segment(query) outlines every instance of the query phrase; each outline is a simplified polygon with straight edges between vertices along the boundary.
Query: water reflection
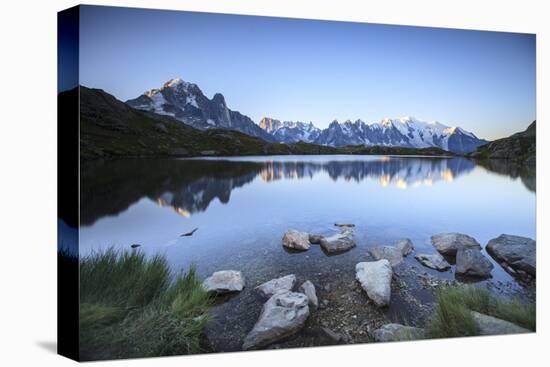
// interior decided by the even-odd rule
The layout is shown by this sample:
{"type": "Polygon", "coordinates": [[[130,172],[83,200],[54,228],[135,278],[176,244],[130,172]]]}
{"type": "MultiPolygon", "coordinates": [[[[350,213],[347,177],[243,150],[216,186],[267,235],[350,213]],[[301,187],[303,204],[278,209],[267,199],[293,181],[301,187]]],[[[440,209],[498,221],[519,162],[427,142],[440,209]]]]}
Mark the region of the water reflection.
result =
{"type": "MultiPolygon", "coordinates": [[[[328,156],[308,160],[302,157],[300,161],[284,159],[280,160],[266,159],[245,161],[239,160],[128,160],[91,162],[83,165],[81,175],[81,225],[90,225],[100,218],[109,215],[117,215],[142,198],[146,197],[163,207],[171,208],[184,217],[190,217],[193,213],[205,211],[213,200],[217,199],[222,203],[228,203],[233,190],[246,185],[257,179],[267,183],[283,180],[313,179],[315,176],[325,174],[334,181],[369,182],[385,187],[392,186],[403,189],[419,186],[430,186],[440,182],[451,182],[461,175],[471,172],[476,167],[474,162],[461,158],[418,158],[376,157],[337,159],[328,156]]],[[[520,176],[526,187],[534,192],[534,173],[528,172],[495,162],[486,169],[513,177],[520,176]]]]}
{"type": "Polygon", "coordinates": [[[536,192],[536,168],[528,165],[520,165],[512,161],[500,159],[496,160],[488,160],[477,162],[480,165],[491,172],[510,177],[515,179],[519,177],[526,188],[532,192],[536,192]]]}
{"type": "Polygon", "coordinates": [[[369,179],[373,179],[383,186],[394,185],[400,188],[423,185],[431,185],[439,180],[451,181],[459,175],[471,171],[476,165],[471,161],[459,158],[443,159],[435,158],[431,159],[421,158],[399,158],[381,157],[375,160],[358,161],[298,162],[274,161],[265,162],[259,175],[264,181],[269,182],[284,179],[301,179],[307,177],[311,178],[320,172],[326,172],[334,181],[341,180],[359,182],[369,179]]]}

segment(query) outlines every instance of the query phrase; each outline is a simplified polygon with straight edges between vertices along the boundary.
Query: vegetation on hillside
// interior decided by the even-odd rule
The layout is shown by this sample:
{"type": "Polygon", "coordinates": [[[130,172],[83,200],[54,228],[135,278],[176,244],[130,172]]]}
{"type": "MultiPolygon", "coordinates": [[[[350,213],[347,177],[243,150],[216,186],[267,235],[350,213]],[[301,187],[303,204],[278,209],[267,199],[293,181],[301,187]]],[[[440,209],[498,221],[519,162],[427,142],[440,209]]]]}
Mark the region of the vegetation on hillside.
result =
{"type": "Polygon", "coordinates": [[[86,360],[128,358],[201,353],[201,339],[204,327],[209,320],[208,311],[212,301],[193,270],[176,276],[172,275],[165,259],[159,255],[148,259],[140,251],[119,251],[109,249],[80,259],[80,359],[86,360]]]}
{"type": "Polygon", "coordinates": [[[508,321],[533,331],[536,327],[536,310],[535,305],[523,303],[517,300],[504,301],[493,296],[485,289],[469,286],[457,286],[453,287],[444,287],[437,290],[437,301],[433,315],[427,326],[426,330],[429,337],[436,338],[471,336],[480,335],[480,330],[471,312],[474,311],[508,321]]]}
{"type": "Polygon", "coordinates": [[[526,165],[534,167],[536,163],[536,121],[533,121],[525,131],[511,135],[511,136],[493,141],[479,147],[467,156],[482,161],[487,161],[490,159],[503,159],[512,161],[516,163],[525,163],[526,165]]]}

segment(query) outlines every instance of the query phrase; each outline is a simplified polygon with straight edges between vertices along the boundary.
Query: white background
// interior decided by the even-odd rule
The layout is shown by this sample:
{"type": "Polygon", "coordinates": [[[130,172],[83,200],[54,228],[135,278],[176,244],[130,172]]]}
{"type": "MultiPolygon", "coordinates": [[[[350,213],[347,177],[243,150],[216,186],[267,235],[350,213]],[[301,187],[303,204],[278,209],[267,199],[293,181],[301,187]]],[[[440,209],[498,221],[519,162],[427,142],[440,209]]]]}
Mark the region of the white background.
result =
{"type": "MultiPolygon", "coordinates": [[[[1,76],[0,153],[1,173],[0,230],[0,366],[31,365],[68,365],[74,363],[55,354],[56,328],[56,35],[56,12],[78,3],[71,1],[53,0],[40,1],[4,0],[0,14],[0,70],[1,76]]],[[[100,362],[99,365],[136,366],[154,365],[159,366],[194,365],[209,366],[335,365],[354,364],[368,365],[383,364],[474,366],[485,364],[503,366],[540,365],[547,355],[550,337],[548,287],[549,244],[548,225],[548,129],[545,125],[548,116],[549,86],[549,9],[545,9],[545,1],[485,1],[477,0],[443,1],[403,0],[355,1],[217,0],[152,0],[116,1],[93,1],[99,4],[325,19],[537,33],[537,87],[538,153],[537,191],[538,311],[537,335],[490,337],[385,344],[299,349],[280,351],[238,353],[111,362],[100,362]]]]}

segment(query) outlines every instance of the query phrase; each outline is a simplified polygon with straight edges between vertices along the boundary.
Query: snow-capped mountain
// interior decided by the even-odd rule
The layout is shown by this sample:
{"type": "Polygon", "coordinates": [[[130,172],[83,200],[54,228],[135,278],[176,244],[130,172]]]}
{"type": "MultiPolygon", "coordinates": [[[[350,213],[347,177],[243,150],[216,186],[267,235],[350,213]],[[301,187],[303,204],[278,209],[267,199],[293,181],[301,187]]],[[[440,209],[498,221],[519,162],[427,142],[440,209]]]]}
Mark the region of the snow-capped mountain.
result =
{"type": "Polygon", "coordinates": [[[259,126],[274,137],[276,141],[287,143],[294,143],[300,141],[311,143],[315,141],[319,136],[322,130],[314,126],[312,122],[307,123],[296,121],[282,121],[266,117],[265,117],[260,120],[259,126]]]}
{"type": "Polygon", "coordinates": [[[306,124],[298,122],[283,122],[269,118],[262,119],[259,126],[272,135],[277,141],[286,142],[303,141],[323,145],[338,147],[350,145],[385,146],[394,146],[419,148],[436,147],[457,153],[471,152],[481,145],[487,143],[487,141],[476,137],[473,133],[468,132],[459,127],[450,127],[437,122],[429,123],[410,117],[406,117],[399,119],[385,119],[379,122],[367,124],[361,120],[352,121],[348,120],[342,123],[335,120],[324,130],[315,127],[312,123],[306,124]]]}
{"type": "Polygon", "coordinates": [[[260,127],[273,136],[277,141],[286,142],[302,141],[322,145],[338,147],[350,145],[385,146],[391,146],[421,148],[436,147],[456,153],[466,153],[474,150],[479,146],[488,142],[478,138],[474,134],[459,127],[450,127],[437,122],[430,123],[418,120],[412,117],[405,117],[398,119],[384,119],[378,122],[368,124],[359,119],[354,122],[350,120],[340,123],[335,119],[327,128],[322,130],[316,127],[312,123],[306,124],[298,122],[283,122],[269,118],[263,118],[260,123],[260,127]]]}
{"type": "Polygon", "coordinates": [[[224,96],[217,92],[212,99],[207,98],[196,84],[186,82],[178,78],[169,80],[161,88],[149,90],[135,99],[131,99],[125,102],[131,107],[173,117],[189,125],[202,130],[217,128],[235,130],[270,141],[274,141],[273,137],[257,125],[248,117],[239,112],[230,110],[227,106],[224,96]]]}
{"type": "Polygon", "coordinates": [[[391,146],[421,148],[436,147],[456,153],[469,153],[488,141],[479,138],[459,127],[450,127],[437,122],[429,123],[410,117],[395,119],[388,119],[368,124],[360,120],[353,122],[349,120],[342,123],[335,120],[325,129],[321,130],[312,123],[282,121],[266,117],[261,120],[258,127],[248,116],[229,109],[222,94],[216,93],[212,99],[207,98],[196,84],[186,82],[178,78],[167,81],[161,88],[149,90],[137,98],[126,101],[128,105],[134,108],[173,117],[193,127],[203,130],[215,128],[236,130],[272,142],[294,143],[300,141],[322,145],[338,147],[349,145],[391,146]]]}

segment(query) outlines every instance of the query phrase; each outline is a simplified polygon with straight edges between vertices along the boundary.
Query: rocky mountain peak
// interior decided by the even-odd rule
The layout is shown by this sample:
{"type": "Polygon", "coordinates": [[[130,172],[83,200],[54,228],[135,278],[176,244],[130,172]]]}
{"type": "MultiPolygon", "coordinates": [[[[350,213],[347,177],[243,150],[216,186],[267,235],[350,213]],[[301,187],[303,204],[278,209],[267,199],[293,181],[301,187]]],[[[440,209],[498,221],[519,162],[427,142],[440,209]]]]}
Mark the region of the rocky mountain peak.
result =
{"type": "Polygon", "coordinates": [[[220,93],[217,93],[213,96],[212,100],[213,102],[218,104],[219,105],[227,106],[226,105],[225,97],[220,93]]]}
{"type": "Polygon", "coordinates": [[[252,136],[256,136],[268,141],[274,141],[273,137],[263,130],[248,117],[238,112],[229,109],[222,94],[216,93],[211,100],[204,95],[198,85],[184,81],[180,78],[173,78],[164,83],[161,88],[153,88],[136,98],[126,101],[127,105],[136,109],[149,111],[162,115],[167,115],[195,128],[202,130],[218,128],[236,130],[252,136]]]}

